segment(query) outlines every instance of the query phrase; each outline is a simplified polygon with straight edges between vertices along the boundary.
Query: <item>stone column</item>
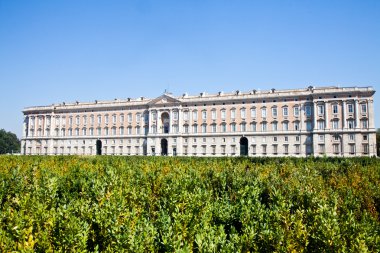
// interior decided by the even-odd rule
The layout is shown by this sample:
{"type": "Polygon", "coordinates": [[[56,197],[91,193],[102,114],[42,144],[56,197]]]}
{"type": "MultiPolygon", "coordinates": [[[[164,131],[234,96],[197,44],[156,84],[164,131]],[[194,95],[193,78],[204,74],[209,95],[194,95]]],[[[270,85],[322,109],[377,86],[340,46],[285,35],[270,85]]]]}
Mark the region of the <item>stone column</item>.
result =
{"type": "Polygon", "coordinates": [[[346,106],[346,101],[344,100],[342,100],[342,129],[344,129],[346,125],[346,109],[347,111],[346,106]]]}
{"type": "Polygon", "coordinates": [[[355,99],[355,128],[359,128],[360,127],[359,122],[359,106],[358,101],[359,100],[355,99]]]}
{"type": "Polygon", "coordinates": [[[317,106],[315,101],[313,101],[313,115],[312,113],[313,117],[313,121],[314,125],[313,124],[313,129],[314,131],[317,127],[317,112],[318,114],[317,110],[317,106]]]}
{"type": "MultiPolygon", "coordinates": [[[[367,111],[369,128],[372,129],[376,128],[375,127],[374,120],[374,113],[373,104],[373,100],[371,99],[372,100],[368,100],[368,107],[367,111]]],[[[378,144],[379,146],[380,144],[380,143],[378,144]]]]}
{"type": "Polygon", "coordinates": [[[324,104],[325,112],[325,130],[329,129],[330,128],[329,123],[329,104],[326,100],[324,104]]]}

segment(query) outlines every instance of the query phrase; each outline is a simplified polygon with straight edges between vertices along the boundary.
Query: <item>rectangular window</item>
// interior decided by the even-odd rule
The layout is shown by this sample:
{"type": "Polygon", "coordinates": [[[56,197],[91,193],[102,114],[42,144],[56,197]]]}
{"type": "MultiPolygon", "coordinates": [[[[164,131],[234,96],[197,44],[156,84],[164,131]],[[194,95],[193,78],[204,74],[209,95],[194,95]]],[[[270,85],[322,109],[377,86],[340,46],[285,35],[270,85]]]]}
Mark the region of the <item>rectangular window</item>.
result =
{"type": "Polygon", "coordinates": [[[369,152],[369,145],[367,144],[363,144],[362,146],[363,150],[363,154],[368,154],[369,152]]]}
{"type": "Polygon", "coordinates": [[[333,144],[333,150],[334,154],[339,154],[340,153],[339,150],[340,152],[339,148],[339,144],[333,144]]]}
{"type": "Polygon", "coordinates": [[[277,108],[272,108],[272,115],[273,117],[277,117],[277,108]]]}
{"type": "Polygon", "coordinates": [[[109,116],[107,115],[105,115],[105,123],[108,123],[109,121],[109,116]]]}
{"type": "Polygon", "coordinates": [[[241,118],[244,119],[246,118],[246,110],[245,109],[241,109],[241,118]]]}
{"type": "Polygon", "coordinates": [[[251,126],[251,131],[256,132],[256,123],[252,123],[250,124],[251,126]]]}
{"type": "Polygon", "coordinates": [[[266,108],[262,108],[261,111],[261,115],[264,119],[266,117],[267,113],[266,108]]]}
{"type": "Polygon", "coordinates": [[[117,120],[117,116],[115,115],[113,115],[112,118],[112,122],[115,124],[117,120]]]}
{"type": "Polygon", "coordinates": [[[184,115],[184,120],[189,120],[189,113],[190,112],[186,111],[182,114],[184,115]]]}
{"type": "Polygon", "coordinates": [[[207,111],[202,111],[202,119],[205,120],[207,119],[207,111]]]}
{"type": "Polygon", "coordinates": [[[236,124],[231,124],[231,130],[232,132],[236,132],[236,124]]]}
{"type": "Polygon", "coordinates": [[[231,119],[235,119],[236,114],[235,116],[235,110],[231,110],[231,119]]]}
{"type": "Polygon", "coordinates": [[[213,124],[212,127],[212,132],[215,133],[216,133],[216,124],[213,124]]]}
{"type": "Polygon", "coordinates": [[[333,114],[337,114],[338,112],[338,105],[336,104],[335,103],[332,107],[333,114]]]}
{"type": "Polygon", "coordinates": [[[263,132],[267,131],[267,123],[264,122],[260,125],[262,126],[262,130],[263,132]]]}
{"type": "Polygon", "coordinates": [[[175,111],[173,113],[173,118],[174,120],[178,120],[178,113],[179,112],[175,111]]]}
{"type": "Polygon", "coordinates": [[[132,115],[130,112],[127,117],[128,117],[128,122],[131,123],[132,121],[132,115]]]}
{"type": "Polygon", "coordinates": [[[355,154],[355,145],[354,144],[350,144],[349,146],[349,150],[350,154],[353,154],[351,155],[355,154]]]}
{"type": "Polygon", "coordinates": [[[285,144],[287,145],[284,145],[284,153],[286,156],[289,152],[289,145],[285,144]]]}
{"type": "Polygon", "coordinates": [[[256,118],[256,108],[251,108],[251,116],[252,118],[256,118]]]}
{"type": "Polygon", "coordinates": [[[193,119],[194,121],[198,120],[198,115],[197,111],[193,111],[193,119]]]}
{"type": "Polygon", "coordinates": [[[367,113],[367,105],[365,104],[361,104],[361,113],[363,113],[363,114],[367,113]]]}
{"type": "Polygon", "coordinates": [[[122,115],[124,114],[120,115],[120,122],[123,123],[124,121],[124,115],[122,115]]]}
{"type": "Polygon", "coordinates": [[[325,129],[325,121],[320,120],[319,122],[318,120],[318,129],[321,130],[325,129]]]}
{"type": "Polygon", "coordinates": [[[226,132],[226,124],[222,124],[221,128],[222,126],[222,132],[226,132]]]}
{"type": "Polygon", "coordinates": [[[354,120],[348,120],[348,127],[349,129],[353,129],[355,124],[354,125],[354,120]]]}
{"type": "Polygon", "coordinates": [[[294,116],[297,116],[295,117],[299,116],[299,107],[297,106],[295,107],[294,108],[294,116]]]}
{"type": "Polygon", "coordinates": [[[348,113],[353,113],[354,112],[354,108],[353,104],[349,104],[347,105],[348,107],[348,113]]]}
{"type": "Polygon", "coordinates": [[[136,115],[136,122],[138,122],[138,124],[141,120],[141,115],[142,114],[138,113],[136,115]]]}
{"type": "Polygon", "coordinates": [[[246,124],[244,123],[242,124],[241,125],[241,131],[244,132],[246,131],[246,124]]]}
{"type": "Polygon", "coordinates": [[[205,130],[207,130],[207,126],[208,125],[204,124],[202,126],[202,132],[204,133],[208,132],[205,130]]]}
{"type": "Polygon", "coordinates": [[[288,107],[284,107],[283,110],[283,116],[288,116],[288,107]]]}
{"type": "Polygon", "coordinates": [[[273,145],[273,154],[276,155],[277,155],[278,151],[278,145],[273,145]]]}
{"type": "Polygon", "coordinates": [[[351,141],[355,141],[355,135],[354,134],[350,134],[349,137],[350,142],[351,141]]]}
{"type": "Polygon", "coordinates": [[[318,107],[318,115],[323,115],[324,113],[324,105],[318,105],[317,109],[318,107]]]}
{"type": "Polygon", "coordinates": [[[298,120],[297,122],[294,122],[294,130],[298,131],[300,129],[298,120]]]}
{"type": "Polygon", "coordinates": [[[223,110],[221,112],[221,118],[224,119],[226,118],[226,112],[227,111],[223,110]]]}
{"type": "Polygon", "coordinates": [[[325,154],[325,145],[324,144],[320,144],[318,145],[319,153],[323,154],[324,152],[325,154]]]}
{"type": "Polygon", "coordinates": [[[278,130],[278,126],[277,122],[273,122],[272,125],[272,131],[277,131],[278,130]]]}
{"type": "Polygon", "coordinates": [[[216,118],[216,110],[212,110],[211,114],[212,113],[212,115],[211,115],[213,120],[217,119],[216,118]]]}
{"type": "Polygon", "coordinates": [[[288,131],[289,129],[289,123],[287,122],[283,122],[283,131],[288,131]]]}
{"type": "Polygon", "coordinates": [[[338,120],[334,120],[333,122],[332,120],[333,128],[334,129],[338,129],[339,127],[339,121],[338,120]]]}
{"type": "Polygon", "coordinates": [[[193,133],[197,133],[197,125],[193,125],[193,133]]]}

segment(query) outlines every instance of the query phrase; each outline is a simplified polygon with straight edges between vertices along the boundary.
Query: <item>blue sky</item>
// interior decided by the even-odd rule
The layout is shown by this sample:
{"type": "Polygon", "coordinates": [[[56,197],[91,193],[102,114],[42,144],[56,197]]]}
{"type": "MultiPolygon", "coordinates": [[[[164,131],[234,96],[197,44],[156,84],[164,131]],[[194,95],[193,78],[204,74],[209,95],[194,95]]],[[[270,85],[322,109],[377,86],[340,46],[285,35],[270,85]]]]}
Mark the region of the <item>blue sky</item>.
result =
{"type": "Polygon", "coordinates": [[[309,86],[372,86],[379,91],[375,96],[376,127],[380,127],[380,9],[380,1],[245,1],[241,0],[147,1],[140,0],[122,1],[91,1],[87,0],[43,1],[0,0],[0,127],[21,136],[22,124],[22,108],[34,105],[45,105],[66,101],[87,101],[144,96],[152,98],[161,95],[166,88],[177,96],[183,93],[196,94],[201,92],[216,93],[219,89],[227,92],[235,90],[301,88],[309,86]]]}

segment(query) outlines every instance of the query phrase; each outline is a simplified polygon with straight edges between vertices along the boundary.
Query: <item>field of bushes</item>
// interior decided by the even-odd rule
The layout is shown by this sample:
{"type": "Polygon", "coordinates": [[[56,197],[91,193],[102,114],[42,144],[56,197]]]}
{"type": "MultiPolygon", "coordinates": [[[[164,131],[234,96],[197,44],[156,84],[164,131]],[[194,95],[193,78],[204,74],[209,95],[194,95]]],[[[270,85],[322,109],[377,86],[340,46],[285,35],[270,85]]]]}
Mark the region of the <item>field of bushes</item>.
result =
{"type": "Polygon", "coordinates": [[[340,159],[326,158],[191,158],[169,157],[88,157],[66,156],[46,157],[32,156],[26,157],[0,156],[0,252],[22,251],[27,252],[137,252],[380,252],[380,160],[373,158],[340,159]]]}

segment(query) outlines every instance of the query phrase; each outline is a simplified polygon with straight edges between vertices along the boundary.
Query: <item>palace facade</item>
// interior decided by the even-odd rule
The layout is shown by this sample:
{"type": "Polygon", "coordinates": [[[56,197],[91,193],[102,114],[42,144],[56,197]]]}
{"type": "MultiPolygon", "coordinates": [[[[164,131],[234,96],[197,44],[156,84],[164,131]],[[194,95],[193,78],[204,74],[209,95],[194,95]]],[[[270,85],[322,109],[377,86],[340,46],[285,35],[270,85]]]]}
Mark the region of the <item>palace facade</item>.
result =
{"type": "Polygon", "coordinates": [[[311,155],[318,156],[371,156],[376,154],[376,133],[374,123],[373,97],[375,90],[371,87],[310,87],[303,89],[277,90],[241,92],[209,94],[204,93],[194,96],[184,94],[178,98],[167,92],[154,99],[143,98],[105,101],[66,103],[29,107],[23,111],[24,117],[22,147],[22,153],[29,155],[94,155],[98,154],[111,155],[228,156],[246,155],[251,156],[296,156],[303,157],[311,155]]]}

